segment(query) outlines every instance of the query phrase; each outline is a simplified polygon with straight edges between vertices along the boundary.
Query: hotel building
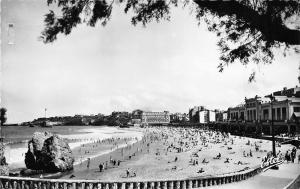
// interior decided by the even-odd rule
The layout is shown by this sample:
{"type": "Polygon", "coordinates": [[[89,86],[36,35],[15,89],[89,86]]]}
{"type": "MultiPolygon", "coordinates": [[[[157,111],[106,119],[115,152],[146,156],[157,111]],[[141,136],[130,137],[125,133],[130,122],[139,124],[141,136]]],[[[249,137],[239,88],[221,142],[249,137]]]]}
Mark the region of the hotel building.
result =
{"type": "Polygon", "coordinates": [[[245,103],[238,106],[232,108],[228,108],[228,122],[234,122],[247,123],[248,125],[252,123],[257,125],[258,124],[262,126],[262,131],[268,130],[270,126],[270,121],[273,120],[275,129],[277,133],[281,133],[286,132],[291,133],[300,132],[299,120],[300,122],[300,87],[297,87],[288,89],[286,88],[280,91],[273,92],[272,94],[273,98],[272,102],[268,96],[262,97],[256,96],[253,98],[245,98],[245,103]]]}
{"type": "Polygon", "coordinates": [[[149,112],[142,112],[141,116],[141,120],[142,124],[149,125],[166,125],[170,123],[170,115],[168,111],[160,112],[153,112],[147,111],[149,112]]]}

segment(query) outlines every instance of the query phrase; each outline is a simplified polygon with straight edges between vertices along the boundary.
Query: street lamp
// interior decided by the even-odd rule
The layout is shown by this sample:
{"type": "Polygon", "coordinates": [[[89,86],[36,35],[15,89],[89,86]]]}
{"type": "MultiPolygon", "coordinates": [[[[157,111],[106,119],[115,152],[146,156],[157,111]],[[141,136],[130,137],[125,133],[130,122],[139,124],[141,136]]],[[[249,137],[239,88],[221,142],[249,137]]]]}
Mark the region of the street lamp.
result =
{"type": "Polygon", "coordinates": [[[273,156],[276,157],[275,141],[275,134],[274,129],[275,131],[273,121],[273,103],[275,100],[275,96],[274,98],[273,94],[271,94],[264,97],[270,98],[271,102],[270,104],[271,106],[271,126],[272,142],[272,148],[273,156]]]}

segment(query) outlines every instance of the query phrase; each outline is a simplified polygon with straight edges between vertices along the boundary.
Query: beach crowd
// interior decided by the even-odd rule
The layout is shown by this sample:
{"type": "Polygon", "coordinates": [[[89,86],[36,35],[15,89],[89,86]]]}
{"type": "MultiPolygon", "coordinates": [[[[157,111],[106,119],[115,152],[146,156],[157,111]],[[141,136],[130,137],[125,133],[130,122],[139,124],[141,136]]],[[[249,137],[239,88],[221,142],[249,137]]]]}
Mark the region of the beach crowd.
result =
{"type": "Polygon", "coordinates": [[[226,166],[227,172],[245,170],[258,165],[265,166],[281,161],[290,163],[300,163],[300,154],[296,147],[282,147],[280,143],[275,143],[279,150],[275,157],[272,155],[270,141],[266,141],[258,139],[253,139],[237,136],[233,136],[229,133],[195,128],[149,127],[143,129],[144,134],[141,140],[134,138],[113,138],[94,141],[93,145],[86,149],[84,145],[81,147],[84,152],[87,153],[98,145],[110,145],[112,149],[117,148],[120,143],[125,142],[126,146],[120,149],[118,153],[107,156],[107,159],[99,161],[100,160],[88,158],[86,162],[86,168],[90,170],[92,161],[96,165],[101,177],[108,170],[110,170],[109,174],[118,174],[120,178],[144,177],[144,174],[155,175],[151,171],[145,172],[145,166],[154,169],[154,166],[150,166],[151,162],[157,161],[162,163],[157,163],[157,169],[160,169],[160,173],[163,175],[162,169],[164,168],[165,172],[188,174],[194,170],[196,174],[204,175],[213,173],[218,174],[218,172],[211,169],[217,167],[221,170],[226,166]],[[134,161],[137,161],[142,158],[144,166],[134,164],[134,161]]]}

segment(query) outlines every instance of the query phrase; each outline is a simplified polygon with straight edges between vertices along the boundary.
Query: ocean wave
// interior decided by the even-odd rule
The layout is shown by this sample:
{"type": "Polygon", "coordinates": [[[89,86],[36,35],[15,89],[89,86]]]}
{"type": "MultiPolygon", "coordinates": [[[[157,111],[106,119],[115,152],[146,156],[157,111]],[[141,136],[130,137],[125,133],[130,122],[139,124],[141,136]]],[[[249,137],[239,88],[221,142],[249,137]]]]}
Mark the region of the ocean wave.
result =
{"type": "MultiPolygon", "coordinates": [[[[143,133],[138,131],[132,130],[121,129],[109,127],[103,127],[99,128],[84,128],[79,131],[84,133],[82,134],[76,134],[60,135],[61,137],[67,139],[69,142],[70,149],[74,149],[88,143],[92,143],[98,140],[102,140],[110,138],[136,138],[139,140],[141,140],[143,136],[143,133]]],[[[18,168],[25,167],[24,158],[25,160],[25,154],[27,151],[27,147],[22,147],[14,148],[12,142],[6,145],[4,152],[7,162],[11,168],[18,168]]],[[[119,148],[122,148],[135,142],[137,140],[132,140],[127,144],[123,144],[110,150],[103,151],[93,155],[87,157],[83,159],[79,159],[78,157],[75,157],[75,165],[87,160],[88,157],[92,159],[99,156],[109,153],[119,148]]],[[[23,140],[24,146],[27,146],[28,140],[23,140]]]]}

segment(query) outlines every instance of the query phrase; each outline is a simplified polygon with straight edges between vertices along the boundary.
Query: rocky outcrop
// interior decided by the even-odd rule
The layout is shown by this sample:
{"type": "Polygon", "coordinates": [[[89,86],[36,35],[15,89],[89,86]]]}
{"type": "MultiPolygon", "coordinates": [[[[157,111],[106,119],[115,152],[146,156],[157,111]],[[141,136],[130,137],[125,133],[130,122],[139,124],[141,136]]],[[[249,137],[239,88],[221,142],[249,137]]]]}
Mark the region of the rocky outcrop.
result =
{"type": "Polygon", "coordinates": [[[1,142],[0,145],[0,176],[5,176],[9,175],[9,170],[8,165],[6,161],[6,159],[4,155],[4,146],[1,142]]]}
{"type": "Polygon", "coordinates": [[[0,165],[0,176],[8,176],[9,174],[9,169],[7,165],[0,165]]]}
{"type": "Polygon", "coordinates": [[[25,164],[28,169],[39,170],[43,170],[46,172],[62,172],[74,169],[73,168],[74,158],[71,150],[66,140],[62,138],[55,134],[52,134],[48,132],[41,133],[39,132],[34,133],[33,138],[29,141],[28,146],[28,150],[25,156],[25,164]]]}

